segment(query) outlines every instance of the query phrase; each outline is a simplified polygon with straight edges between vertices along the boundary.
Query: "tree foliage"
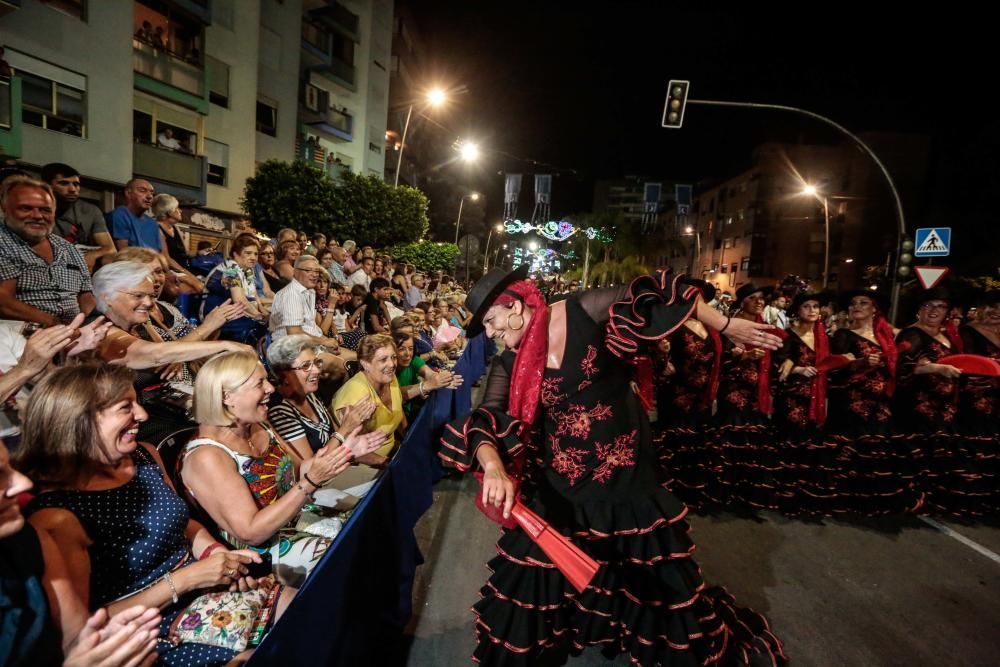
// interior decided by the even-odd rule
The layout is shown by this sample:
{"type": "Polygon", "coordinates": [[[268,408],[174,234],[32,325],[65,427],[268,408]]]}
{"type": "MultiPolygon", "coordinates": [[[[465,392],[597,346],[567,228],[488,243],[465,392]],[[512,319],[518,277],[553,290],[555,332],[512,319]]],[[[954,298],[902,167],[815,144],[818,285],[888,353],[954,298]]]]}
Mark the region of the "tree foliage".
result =
{"type": "Polygon", "coordinates": [[[257,229],[273,236],[284,226],[309,233],[322,232],[339,240],[353,239],[362,244],[379,247],[416,241],[426,235],[428,224],[427,214],[428,200],[419,190],[407,186],[393,187],[376,176],[362,176],[346,171],[336,181],[321,170],[307,163],[270,160],[259,166],[255,175],[247,180],[241,205],[257,229]]]}
{"type": "Polygon", "coordinates": [[[456,260],[460,252],[458,246],[452,243],[443,243],[422,240],[414,242],[390,247],[386,250],[393,258],[410,263],[426,271],[442,271],[448,273],[454,268],[456,260]]]}

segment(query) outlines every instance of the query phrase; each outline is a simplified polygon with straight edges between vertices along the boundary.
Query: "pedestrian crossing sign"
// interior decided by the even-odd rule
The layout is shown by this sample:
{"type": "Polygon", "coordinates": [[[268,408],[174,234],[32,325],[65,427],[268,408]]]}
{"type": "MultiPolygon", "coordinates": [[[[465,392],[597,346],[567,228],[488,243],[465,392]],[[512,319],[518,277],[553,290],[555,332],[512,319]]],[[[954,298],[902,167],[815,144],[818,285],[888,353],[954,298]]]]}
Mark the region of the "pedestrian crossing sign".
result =
{"type": "Polygon", "coordinates": [[[945,227],[939,227],[937,228],[917,228],[915,236],[915,246],[914,255],[917,257],[936,257],[949,256],[950,250],[951,228],[945,227]]]}

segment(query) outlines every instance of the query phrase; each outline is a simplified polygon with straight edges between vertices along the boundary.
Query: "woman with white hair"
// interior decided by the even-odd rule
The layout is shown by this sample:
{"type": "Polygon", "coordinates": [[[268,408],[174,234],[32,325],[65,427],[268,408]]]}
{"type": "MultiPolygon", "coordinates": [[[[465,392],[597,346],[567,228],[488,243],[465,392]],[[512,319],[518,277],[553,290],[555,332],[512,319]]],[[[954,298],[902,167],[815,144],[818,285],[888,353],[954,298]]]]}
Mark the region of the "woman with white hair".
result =
{"type": "Polygon", "coordinates": [[[180,282],[195,292],[200,292],[203,286],[200,280],[189,271],[187,267],[190,256],[185,245],[180,231],[176,228],[176,224],[182,220],[182,212],[178,201],[173,195],[162,193],[154,197],[151,207],[152,214],[158,225],[163,236],[162,247],[166,249],[164,256],[167,260],[171,269],[179,273],[180,282]]]}
{"type": "MultiPolygon", "coordinates": [[[[346,436],[365,423],[375,411],[374,401],[366,396],[348,408],[344,419],[338,427],[323,403],[316,395],[321,377],[320,349],[310,336],[299,334],[284,337],[272,343],[267,352],[268,363],[279,382],[277,389],[282,400],[272,404],[268,410],[268,418],[280,435],[299,450],[318,451],[328,446],[352,442],[346,436]]],[[[352,448],[356,456],[363,456],[381,446],[385,437],[372,437],[375,446],[368,451],[352,448]]]]}
{"type": "Polygon", "coordinates": [[[346,240],[342,247],[346,254],[344,259],[343,268],[345,275],[349,276],[356,270],[360,268],[360,264],[355,261],[354,254],[357,249],[357,245],[355,241],[351,240],[346,240]]]}
{"type": "Polygon", "coordinates": [[[104,340],[97,348],[97,355],[108,363],[123,365],[136,370],[156,369],[175,363],[193,361],[226,351],[252,350],[247,346],[231,341],[186,341],[154,342],[143,340],[137,333],[137,328],[147,324],[157,295],[150,265],[129,261],[109,263],[93,275],[94,294],[97,304],[95,311],[105,316],[113,325],[104,340]]]}

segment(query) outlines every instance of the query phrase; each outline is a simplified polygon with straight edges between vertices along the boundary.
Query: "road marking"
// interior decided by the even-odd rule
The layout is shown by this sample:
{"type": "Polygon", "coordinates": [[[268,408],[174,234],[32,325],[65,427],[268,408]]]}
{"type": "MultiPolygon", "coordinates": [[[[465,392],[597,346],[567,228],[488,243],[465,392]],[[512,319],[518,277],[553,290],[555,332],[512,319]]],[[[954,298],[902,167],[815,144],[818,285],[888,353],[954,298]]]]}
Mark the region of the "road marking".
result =
{"type": "Polygon", "coordinates": [[[980,544],[968,538],[947,526],[927,517],[920,516],[919,519],[942,533],[952,538],[1000,565],[1000,555],[980,544]]]}

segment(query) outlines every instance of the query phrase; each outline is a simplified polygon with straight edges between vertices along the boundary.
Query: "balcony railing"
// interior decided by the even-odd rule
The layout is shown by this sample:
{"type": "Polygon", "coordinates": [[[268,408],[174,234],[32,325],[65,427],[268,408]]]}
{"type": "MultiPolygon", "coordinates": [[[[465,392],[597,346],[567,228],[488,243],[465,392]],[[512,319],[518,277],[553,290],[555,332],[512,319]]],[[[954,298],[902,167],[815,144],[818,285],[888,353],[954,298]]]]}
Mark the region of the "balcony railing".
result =
{"type": "Polygon", "coordinates": [[[12,81],[10,77],[6,77],[0,76],[0,128],[10,129],[12,125],[13,114],[12,103],[12,81]]]}
{"type": "Polygon", "coordinates": [[[181,59],[164,50],[157,49],[150,45],[133,39],[133,67],[134,71],[199,97],[204,97],[204,73],[202,68],[181,59]]]}
{"type": "Polygon", "coordinates": [[[196,190],[205,190],[207,162],[204,156],[193,155],[142,143],[135,143],[133,151],[133,174],[172,183],[196,190]]]}

